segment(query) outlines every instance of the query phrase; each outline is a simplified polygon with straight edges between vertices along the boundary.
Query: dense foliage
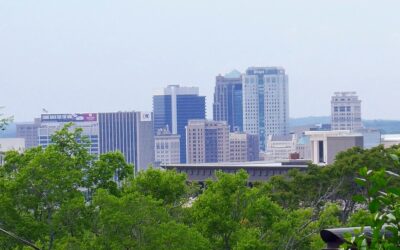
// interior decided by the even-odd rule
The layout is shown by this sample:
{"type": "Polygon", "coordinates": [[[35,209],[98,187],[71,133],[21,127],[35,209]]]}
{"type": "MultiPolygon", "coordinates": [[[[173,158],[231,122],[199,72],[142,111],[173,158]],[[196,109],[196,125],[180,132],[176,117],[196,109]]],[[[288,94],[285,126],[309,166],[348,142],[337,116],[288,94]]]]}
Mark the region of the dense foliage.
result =
{"type": "MultiPolygon", "coordinates": [[[[174,172],[151,169],[133,176],[133,166],[126,163],[121,153],[117,152],[104,154],[97,158],[89,155],[86,149],[88,145],[80,130],[72,131],[68,126],[55,134],[52,145],[45,148],[37,147],[20,154],[16,152],[7,152],[5,165],[0,168],[0,227],[33,243],[41,249],[125,249],[227,249],[246,250],[255,249],[321,249],[324,245],[319,236],[319,231],[324,228],[344,226],[365,226],[374,224],[372,214],[365,202],[366,188],[353,181],[360,176],[361,169],[398,171],[398,163],[393,155],[400,155],[397,148],[386,149],[379,147],[369,150],[355,148],[339,154],[334,165],[324,167],[312,166],[305,172],[293,171],[287,176],[275,176],[266,183],[255,183],[250,189],[246,171],[239,171],[235,174],[217,173],[215,180],[206,182],[203,188],[186,182],[186,175],[174,172]]],[[[0,249],[26,249],[24,245],[8,235],[0,233],[0,249]]],[[[391,187],[397,187],[394,181],[391,187]]]]}

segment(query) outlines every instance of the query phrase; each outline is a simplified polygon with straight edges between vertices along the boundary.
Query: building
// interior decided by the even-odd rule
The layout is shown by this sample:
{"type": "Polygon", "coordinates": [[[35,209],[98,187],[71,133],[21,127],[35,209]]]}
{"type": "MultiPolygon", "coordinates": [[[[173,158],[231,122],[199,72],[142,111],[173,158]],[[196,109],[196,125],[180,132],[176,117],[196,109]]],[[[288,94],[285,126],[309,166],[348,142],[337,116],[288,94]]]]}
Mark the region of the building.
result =
{"type": "Polygon", "coordinates": [[[0,138],[0,166],[4,164],[4,157],[6,152],[9,151],[14,150],[20,152],[18,153],[22,153],[25,149],[25,139],[23,138],[0,138]]]}
{"type": "Polygon", "coordinates": [[[191,120],[190,120],[186,128],[186,135],[187,139],[186,144],[187,163],[203,163],[224,162],[228,162],[230,157],[229,152],[229,127],[226,121],[191,120]]]}
{"type": "Polygon", "coordinates": [[[379,146],[381,143],[381,134],[380,130],[376,129],[362,128],[364,129],[357,129],[352,132],[357,133],[358,133],[362,135],[363,137],[363,148],[366,149],[371,149],[371,148],[379,146]]]}
{"type": "Polygon", "coordinates": [[[269,135],[268,137],[266,155],[267,159],[265,160],[275,161],[279,161],[286,160],[290,159],[290,155],[293,153],[297,152],[297,137],[294,133],[289,135],[269,135]]]}
{"type": "Polygon", "coordinates": [[[331,99],[331,120],[332,130],[350,130],[350,131],[362,128],[361,109],[361,102],[355,92],[335,92],[331,99]]]}
{"type": "Polygon", "coordinates": [[[163,93],[155,95],[153,97],[154,127],[154,134],[156,134],[159,129],[162,129],[168,126],[173,134],[180,135],[180,163],[186,163],[186,127],[189,120],[196,119],[205,119],[206,115],[206,111],[205,96],[199,96],[199,89],[196,87],[182,87],[178,85],[170,85],[164,89],[163,93]]]}
{"type": "Polygon", "coordinates": [[[174,170],[180,173],[186,173],[188,181],[191,181],[203,183],[209,179],[216,179],[215,173],[218,171],[234,174],[242,169],[246,171],[249,176],[248,181],[250,184],[255,182],[266,181],[273,176],[278,175],[286,175],[290,170],[295,169],[302,171],[306,171],[309,163],[308,161],[294,160],[296,161],[275,162],[277,163],[265,162],[245,162],[223,163],[208,163],[186,164],[168,164],[160,166],[165,169],[174,170]]]}
{"type": "Polygon", "coordinates": [[[39,146],[46,147],[52,143],[51,138],[53,134],[63,128],[65,124],[69,123],[73,124],[71,128],[72,129],[78,128],[82,129],[82,135],[87,137],[90,143],[88,149],[88,153],[95,155],[99,155],[99,124],[97,118],[97,114],[93,113],[80,113],[75,114],[41,114],[40,126],[38,129],[38,135],[39,139],[38,144],[39,146]]]}
{"type": "Polygon", "coordinates": [[[167,127],[164,129],[159,129],[155,138],[155,162],[158,164],[173,164],[180,163],[180,135],[172,134],[167,127]]]}
{"type": "Polygon", "coordinates": [[[147,112],[139,112],[129,111],[127,112],[117,112],[99,113],[99,150],[101,154],[109,152],[120,151],[125,156],[125,160],[129,163],[134,164],[136,172],[142,170],[146,169],[148,165],[153,164],[154,160],[154,146],[153,123],[153,118],[151,113],[147,112]]]}
{"type": "Polygon", "coordinates": [[[254,134],[258,134],[260,139],[260,149],[265,151],[266,147],[266,142],[269,135],[284,135],[288,134],[289,108],[288,83],[288,77],[286,74],[284,69],[279,67],[252,67],[247,69],[242,78],[243,88],[243,130],[248,133],[254,134]]]}
{"type": "Polygon", "coordinates": [[[400,144],[400,134],[383,134],[381,138],[381,142],[385,148],[388,148],[393,146],[398,145],[400,144]]]}
{"type": "Polygon", "coordinates": [[[241,73],[235,70],[228,74],[224,76],[218,75],[216,78],[216,82],[214,95],[213,112],[213,120],[218,121],[227,121],[230,128],[231,132],[236,131],[243,131],[243,112],[242,89],[242,82],[241,73]]]}
{"type": "Polygon", "coordinates": [[[304,135],[299,136],[297,142],[296,148],[296,152],[299,153],[299,158],[302,159],[307,160],[311,160],[311,147],[309,137],[304,135]]]}
{"type": "Polygon", "coordinates": [[[241,132],[233,132],[229,134],[229,141],[230,157],[229,162],[238,162],[259,161],[259,140],[258,135],[254,135],[241,132]]]}
{"type": "Polygon", "coordinates": [[[27,149],[38,146],[38,130],[40,126],[40,118],[35,118],[34,122],[18,123],[16,125],[16,137],[19,138],[24,138],[25,140],[25,148],[27,149]]]}
{"type": "Polygon", "coordinates": [[[311,159],[314,164],[320,164],[324,165],[333,163],[337,154],[342,151],[346,150],[353,147],[361,147],[362,149],[364,143],[362,134],[358,134],[352,133],[348,130],[338,130],[334,131],[306,131],[305,134],[309,136],[310,140],[311,148],[311,159]]]}

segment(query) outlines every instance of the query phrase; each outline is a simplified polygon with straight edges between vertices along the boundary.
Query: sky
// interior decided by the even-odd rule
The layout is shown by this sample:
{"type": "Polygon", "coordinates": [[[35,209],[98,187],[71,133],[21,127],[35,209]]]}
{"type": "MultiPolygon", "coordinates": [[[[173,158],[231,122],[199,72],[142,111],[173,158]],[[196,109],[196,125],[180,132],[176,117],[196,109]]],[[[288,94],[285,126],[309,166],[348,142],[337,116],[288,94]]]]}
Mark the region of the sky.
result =
{"type": "Polygon", "coordinates": [[[29,121],[41,114],[43,107],[51,113],[71,113],[133,110],[152,111],[152,94],[170,84],[178,84],[186,86],[199,86],[201,95],[207,95],[207,117],[212,118],[212,102],[216,75],[227,73],[234,69],[244,72],[249,66],[280,66],[285,68],[289,78],[290,117],[330,115],[330,96],[336,91],[356,91],[362,101],[362,116],[368,119],[400,119],[400,23],[400,1],[336,0],[275,0],[246,1],[226,0],[83,0],[0,0],[0,106],[5,106],[0,112],[14,116],[15,121],[29,121]]]}

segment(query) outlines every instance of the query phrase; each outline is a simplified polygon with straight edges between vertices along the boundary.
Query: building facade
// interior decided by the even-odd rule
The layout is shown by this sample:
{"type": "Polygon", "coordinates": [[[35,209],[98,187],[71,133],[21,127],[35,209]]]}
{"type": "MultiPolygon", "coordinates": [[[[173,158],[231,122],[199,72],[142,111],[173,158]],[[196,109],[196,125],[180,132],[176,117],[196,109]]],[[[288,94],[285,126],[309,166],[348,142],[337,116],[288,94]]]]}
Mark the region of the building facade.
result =
{"type": "Polygon", "coordinates": [[[86,137],[90,141],[89,145],[87,149],[90,154],[97,155],[99,154],[99,127],[98,118],[96,113],[78,113],[74,114],[42,114],[41,117],[40,126],[38,129],[38,146],[46,147],[52,143],[51,139],[53,134],[63,128],[65,124],[69,123],[73,124],[71,128],[72,129],[78,128],[82,129],[82,135],[86,137]]]}
{"type": "Polygon", "coordinates": [[[267,159],[265,160],[275,161],[279,161],[286,160],[290,159],[290,155],[293,153],[297,152],[297,137],[294,133],[289,135],[269,135],[268,137],[266,155],[267,159]]]}
{"type": "Polygon", "coordinates": [[[158,164],[173,164],[180,163],[180,135],[172,134],[167,127],[166,129],[159,129],[155,137],[155,161],[158,164]]]}
{"type": "Polygon", "coordinates": [[[232,72],[224,76],[218,75],[216,78],[216,82],[214,95],[213,112],[213,120],[218,121],[227,121],[230,128],[231,132],[236,131],[243,131],[243,109],[242,86],[242,80],[240,72],[236,71],[232,71],[232,72]]]}
{"type": "Polygon", "coordinates": [[[190,120],[186,128],[186,135],[187,139],[186,144],[187,163],[204,163],[221,162],[225,162],[229,161],[229,127],[226,121],[218,121],[196,120],[190,120]]]}
{"type": "Polygon", "coordinates": [[[258,135],[254,135],[242,132],[233,132],[229,134],[230,162],[238,162],[259,161],[259,140],[258,135]]]}
{"type": "Polygon", "coordinates": [[[154,146],[153,123],[153,118],[151,113],[147,112],[139,112],[129,111],[127,112],[117,112],[99,113],[99,150],[101,154],[109,152],[119,151],[124,155],[125,159],[128,163],[134,164],[135,168],[135,172],[146,169],[149,165],[154,163],[154,146]]]}
{"type": "Polygon", "coordinates": [[[333,163],[337,154],[350,148],[355,147],[359,147],[363,148],[364,143],[362,134],[353,133],[348,130],[337,130],[335,131],[306,131],[305,134],[310,137],[311,153],[311,159],[314,164],[319,164],[324,165],[333,163]]]}
{"type": "Polygon", "coordinates": [[[275,67],[252,67],[247,69],[242,78],[243,88],[243,130],[248,133],[254,134],[258,134],[260,139],[260,149],[265,151],[266,147],[266,143],[269,135],[284,135],[288,134],[289,107],[288,88],[288,77],[283,68],[275,67]]]}
{"type": "Polygon", "coordinates": [[[362,128],[361,107],[361,102],[355,92],[335,92],[331,99],[331,120],[332,130],[350,130],[350,131],[362,128]]]}
{"type": "Polygon", "coordinates": [[[196,87],[182,87],[178,85],[170,85],[164,89],[163,93],[155,95],[153,97],[154,127],[154,134],[156,134],[158,130],[167,127],[170,129],[172,134],[180,135],[180,163],[186,163],[186,127],[189,120],[196,119],[205,119],[206,115],[206,111],[205,96],[199,96],[199,89],[196,87]]]}
{"type": "Polygon", "coordinates": [[[16,125],[16,137],[19,138],[24,138],[25,140],[25,148],[27,149],[38,146],[38,130],[40,126],[40,118],[35,118],[34,122],[18,123],[16,125]]]}

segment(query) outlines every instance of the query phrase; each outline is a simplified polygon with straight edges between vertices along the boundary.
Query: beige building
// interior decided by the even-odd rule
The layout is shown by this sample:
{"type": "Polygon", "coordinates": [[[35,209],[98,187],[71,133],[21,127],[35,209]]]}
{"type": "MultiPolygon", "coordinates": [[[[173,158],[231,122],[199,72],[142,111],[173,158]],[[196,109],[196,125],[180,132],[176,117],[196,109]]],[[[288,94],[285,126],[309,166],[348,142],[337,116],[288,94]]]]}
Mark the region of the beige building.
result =
{"type": "Polygon", "coordinates": [[[270,135],[268,136],[266,153],[266,160],[273,161],[289,160],[290,154],[297,152],[296,151],[297,141],[297,137],[294,133],[289,135],[270,135]]]}
{"type": "Polygon", "coordinates": [[[3,165],[4,161],[4,156],[7,151],[15,150],[21,153],[25,150],[25,139],[23,138],[0,138],[0,165],[3,165]]]}
{"type": "Polygon", "coordinates": [[[230,158],[229,149],[229,127],[226,121],[191,120],[190,119],[186,128],[186,155],[187,163],[201,163],[224,162],[228,162],[230,158]]]}
{"type": "Polygon", "coordinates": [[[319,164],[324,165],[333,163],[337,154],[342,151],[346,150],[353,147],[363,147],[363,138],[362,134],[352,133],[348,130],[338,130],[334,131],[306,131],[305,134],[309,136],[310,140],[311,148],[311,159],[314,164],[319,164]]]}
{"type": "Polygon", "coordinates": [[[171,164],[180,163],[180,135],[175,134],[171,134],[171,132],[167,129],[159,129],[155,138],[155,162],[161,164],[171,164]]]}
{"type": "Polygon", "coordinates": [[[331,99],[331,122],[332,130],[354,130],[362,128],[361,109],[361,102],[355,92],[335,92],[331,99]]]}
{"type": "Polygon", "coordinates": [[[230,162],[238,162],[259,161],[259,142],[258,135],[254,135],[241,132],[233,132],[235,133],[230,133],[229,137],[230,153],[230,162]]]}

